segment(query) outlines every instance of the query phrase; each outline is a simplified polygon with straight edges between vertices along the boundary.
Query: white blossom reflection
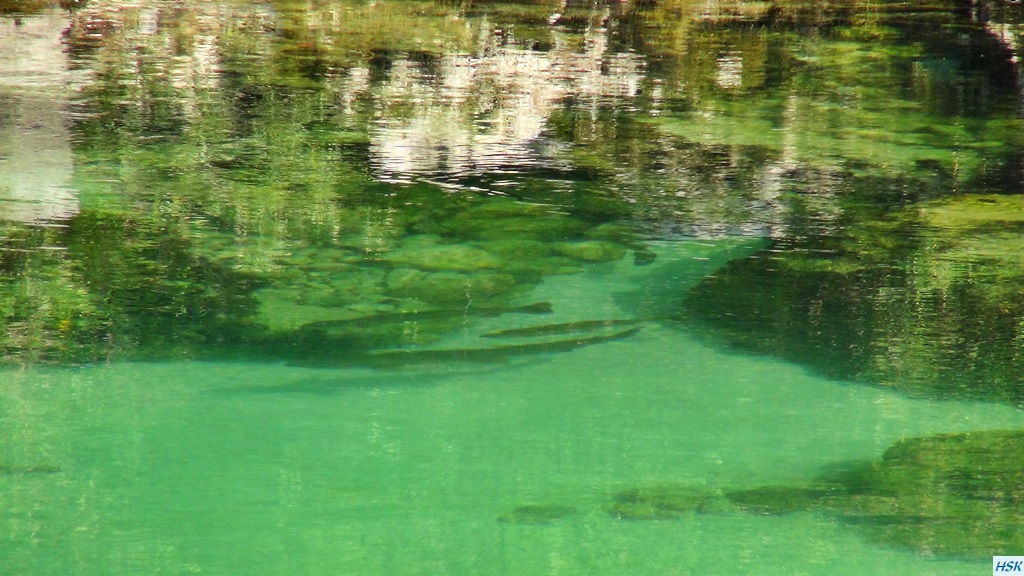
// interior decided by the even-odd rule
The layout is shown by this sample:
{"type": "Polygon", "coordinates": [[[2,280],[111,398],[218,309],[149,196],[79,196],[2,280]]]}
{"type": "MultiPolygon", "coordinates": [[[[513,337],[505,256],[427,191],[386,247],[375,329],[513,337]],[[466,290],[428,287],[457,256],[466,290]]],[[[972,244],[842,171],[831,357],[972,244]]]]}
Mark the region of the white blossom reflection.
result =
{"type": "MultiPolygon", "coordinates": [[[[544,137],[548,117],[571,98],[576,106],[595,110],[601,105],[628,106],[645,75],[644,58],[632,53],[611,53],[608,48],[608,31],[600,26],[587,30],[580,50],[559,30],[552,31],[553,47],[546,51],[526,49],[510,43],[498,33],[485,34],[486,42],[476,54],[446,54],[430,65],[410,60],[394,61],[384,82],[376,88],[377,114],[370,133],[373,167],[379,178],[390,181],[421,177],[457,179],[468,175],[514,173],[533,167],[568,168],[555,152],[559,145],[544,137]]],[[[351,71],[347,93],[372,89],[365,81],[368,71],[351,71]]]]}
{"type": "Polygon", "coordinates": [[[70,187],[73,166],[68,132],[63,113],[72,76],[66,64],[66,56],[62,48],[61,35],[70,22],[61,12],[53,11],[42,15],[0,18],[0,143],[0,219],[30,223],[65,219],[78,212],[77,198],[70,187]]]}

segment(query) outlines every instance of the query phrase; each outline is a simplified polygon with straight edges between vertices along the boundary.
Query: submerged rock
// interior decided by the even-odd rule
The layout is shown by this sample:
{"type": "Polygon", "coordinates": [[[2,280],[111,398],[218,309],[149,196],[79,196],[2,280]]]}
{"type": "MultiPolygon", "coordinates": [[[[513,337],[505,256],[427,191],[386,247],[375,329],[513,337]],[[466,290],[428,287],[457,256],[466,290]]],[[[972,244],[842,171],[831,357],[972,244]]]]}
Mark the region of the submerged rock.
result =
{"type": "Polygon", "coordinates": [[[447,271],[468,272],[500,268],[503,263],[501,258],[485,250],[473,246],[461,244],[442,244],[426,246],[414,246],[406,248],[400,248],[381,255],[378,259],[392,264],[432,271],[447,271]]]}
{"type": "Polygon", "coordinates": [[[636,244],[638,236],[634,228],[620,223],[607,222],[596,225],[588,230],[583,234],[586,238],[594,240],[604,240],[621,244],[632,245],[636,244]]]}
{"type": "Polygon", "coordinates": [[[535,283],[549,276],[576,274],[584,271],[583,265],[579,261],[563,256],[553,256],[529,260],[513,261],[509,262],[504,266],[503,271],[514,276],[520,283],[535,283]]]}
{"type": "Polygon", "coordinates": [[[497,200],[468,209],[451,218],[444,224],[450,235],[488,240],[526,239],[542,241],[560,241],[577,236],[589,228],[584,222],[558,212],[557,208],[548,205],[507,200],[497,200]]]}
{"type": "Polygon", "coordinates": [[[626,253],[626,248],[618,244],[601,240],[588,240],[590,241],[560,243],[556,245],[556,250],[563,255],[585,262],[601,262],[614,261],[623,258],[626,253]]]}
{"type": "Polygon", "coordinates": [[[490,252],[508,260],[530,260],[542,258],[549,256],[552,252],[552,247],[550,243],[527,239],[501,239],[491,241],[486,244],[486,249],[490,252]]]}
{"type": "Polygon", "coordinates": [[[440,272],[425,272],[412,268],[400,268],[390,272],[385,280],[388,293],[393,296],[404,298],[412,298],[432,303],[448,303],[490,298],[504,294],[512,289],[516,284],[516,279],[508,274],[493,272],[480,272],[469,274],[448,271],[440,272]]]}

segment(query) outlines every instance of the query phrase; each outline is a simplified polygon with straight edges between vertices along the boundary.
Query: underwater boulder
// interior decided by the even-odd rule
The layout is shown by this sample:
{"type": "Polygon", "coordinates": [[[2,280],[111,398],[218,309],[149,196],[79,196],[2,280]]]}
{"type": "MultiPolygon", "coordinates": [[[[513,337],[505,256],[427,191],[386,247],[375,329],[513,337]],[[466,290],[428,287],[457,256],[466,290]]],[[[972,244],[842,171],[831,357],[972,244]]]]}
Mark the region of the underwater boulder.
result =
{"type": "Polygon", "coordinates": [[[415,268],[395,268],[387,273],[384,282],[387,293],[401,293],[406,292],[409,287],[421,282],[427,277],[428,273],[415,268]]]}
{"type": "Polygon", "coordinates": [[[638,243],[638,235],[634,228],[620,223],[608,222],[597,225],[591,228],[584,233],[585,237],[592,240],[603,240],[633,247],[632,246],[638,243]]]}
{"type": "Polygon", "coordinates": [[[469,272],[481,270],[501,268],[503,262],[501,258],[485,250],[472,246],[460,244],[441,244],[439,245],[400,247],[381,255],[380,260],[396,265],[430,271],[448,271],[469,272]]]}
{"type": "Polygon", "coordinates": [[[469,299],[488,299],[504,294],[513,288],[516,284],[515,278],[508,274],[493,272],[481,272],[470,274],[455,272],[425,272],[415,269],[404,268],[393,270],[387,275],[386,284],[389,293],[394,296],[406,298],[414,298],[431,303],[445,303],[460,302],[469,299]]]}
{"type": "Polygon", "coordinates": [[[447,220],[445,226],[447,233],[456,236],[495,241],[513,239],[529,239],[539,241],[558,241],[577,236],[589,228],[586,223],[559,212],[557,208],[542,204],[508,200],[489,202],[464,211],[447,220]]]}
{"type": "Polygon", "coordinates": [[[492,222],[487,225],[480,225],[469,231],[469,236],[480,239],[523,238],[545,241],[556,241],[575,236],[586,229],[586,224],[572,218],[564,216],[545,216],[533,218],[507,218],[492,222]]]}
{"type": "Polygon", "coordinates": [[[574,259],[586,262],[603,262],[620,260],[626,253],[626,249],[622,246],[618,244],[602,240],[589,240],[578,242],[564,242],[556,245],[556,250],[563,255],[567,256],[574,259]]]}
{"type": "Polygon", "coordinates": [[[552,244],[536,240],[526,239],[501,239],[486,242],[485,249],[507,260],[529,260],[543,258],[552,255],[552,244]]]}
{"type": "Polygon", "coordinates": [[[578,274],[584,271],[583,265],[578,261],[570,258],[559,256],[554,256],[528,260],[507,262],[502,271],[512,275],[520,282],[535,283],[540,281],[549,276],[578,274]]]}

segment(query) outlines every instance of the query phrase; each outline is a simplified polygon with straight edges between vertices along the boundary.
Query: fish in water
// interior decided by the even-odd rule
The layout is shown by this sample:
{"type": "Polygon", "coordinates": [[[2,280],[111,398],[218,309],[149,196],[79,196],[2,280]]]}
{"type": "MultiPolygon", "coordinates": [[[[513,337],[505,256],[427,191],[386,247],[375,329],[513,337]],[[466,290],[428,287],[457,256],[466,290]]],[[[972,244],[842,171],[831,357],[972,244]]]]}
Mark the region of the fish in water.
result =
{"type": "Polygon", "coordinates": [[[49,465],[21,466],[15,466],[0,464],[0,475],[19,475],[42,474],[54,474],[62,471],[61,467],[49,465]]]}
{"type": "Polygon", "coordinates": [[[625,326],[635,326],[643,321],[635,319],[614,319],[610,320],[591,320],[552,324],[547,324],[513,329],[509,329],[492,332],[480,335],[486,338],[528,338],[542,336],[583,332],[590,332],[605,328],[625,326]]]}
{"type": "Polygon", "coordinates": [[[570,351],[590,345],[623,339],[633,335],[640,331],[642,327],[636,327],[609,334],[561,340],[483,348],[416,350],[390,350],[374,351],[351,359],[352,364],[382,368],[399,368],[426,364],[469,362],[474,363],[490,363],[503,362],[513,357],[543,353],[570,351]]]}

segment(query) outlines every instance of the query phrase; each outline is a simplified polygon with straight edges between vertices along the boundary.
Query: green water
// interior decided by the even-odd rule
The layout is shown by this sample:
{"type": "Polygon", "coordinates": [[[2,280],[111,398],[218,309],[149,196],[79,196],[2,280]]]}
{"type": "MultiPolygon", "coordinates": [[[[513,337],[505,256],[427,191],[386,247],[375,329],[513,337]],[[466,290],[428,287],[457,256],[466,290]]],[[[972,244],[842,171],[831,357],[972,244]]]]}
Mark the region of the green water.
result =
{"type": "MultiPolygon", "coordinates": [[[[521,365],[420,371],[318,370],[238,363],[134,363],[10,373],[4,378],[4,434],[17,442],[4,450],[12,461],[60,466],[60,473],[3,476],[4,565],[14,574],[262,573],[365,574],[724,574],[740,569],[766,574],[872,573],[969,574],[986,569],[985,562],[939,561],[869,545],[829,518],[814,514],[759,517],[740,514],[700,514],[676,521],[632,521],[613,518],[606,511],[614,493],[625,488],[665,483],[736,488],[798,480],[839,459],[873,459],[898,438],[964,430],[1021,427],[1024,414],[1005,406],[906,399],[889,392],[818,378],[795,366],[767,358],[722,354],[675,330],[652,325],[632,339],[534,359],[521,365]],[[540,526],[499,523],[498,517],[526,503],[575,507],[575,513],[540,526]]],[[[592,273],[543,287],[557,304],[608,289],[608,276],[592,273]]]]}
{"type": "Polygon", "coordinates": [[[1024,428],[1024,127],[1020,68],[1024,16],[1018,3],[688,2],[615,3],[386,1],[150,2],[0,2],[0,575],[239,574],[775,575],[864,574],[966,575],[986,572],[990,555],[1022,554],[1024,447],[1012,431],[1024,428]]]}

